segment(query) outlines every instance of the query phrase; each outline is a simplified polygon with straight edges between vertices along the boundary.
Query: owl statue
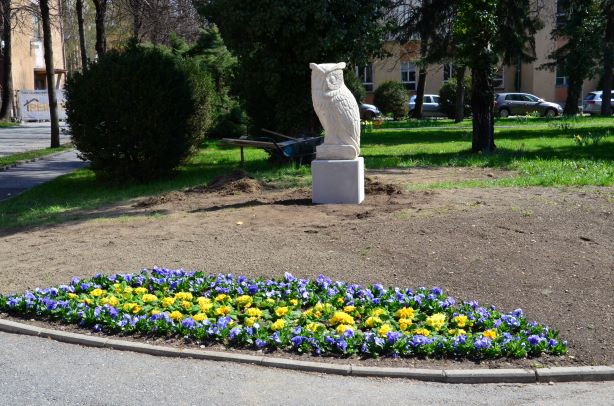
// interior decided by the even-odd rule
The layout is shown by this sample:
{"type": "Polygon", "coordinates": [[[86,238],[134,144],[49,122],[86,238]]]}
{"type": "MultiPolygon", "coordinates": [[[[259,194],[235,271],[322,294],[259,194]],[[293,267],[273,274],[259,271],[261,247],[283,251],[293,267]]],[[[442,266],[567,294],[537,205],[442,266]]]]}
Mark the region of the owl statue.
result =
{"type": "Polygon", "coordinates": [[[315,111],[324,129],[325,134],[324,143],[316,148],[316,159],[331,160],[339,160],[354,159],[358,157],[360,150],[360,121],[359,110],[356,100],[350,90],[345,86],[343,78],[343,70],[346,66],[345,62],[337,63],[320,64],[310,63],[312,100],[315,111]]]}

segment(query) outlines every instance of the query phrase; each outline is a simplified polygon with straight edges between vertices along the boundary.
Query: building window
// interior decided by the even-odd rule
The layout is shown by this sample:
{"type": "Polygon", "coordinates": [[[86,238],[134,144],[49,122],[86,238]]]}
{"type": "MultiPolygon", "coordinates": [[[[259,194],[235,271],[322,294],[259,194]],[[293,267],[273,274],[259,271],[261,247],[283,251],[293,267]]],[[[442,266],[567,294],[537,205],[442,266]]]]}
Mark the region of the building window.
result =
{"type": "Polygon", "coordinates": [[[503,88],[504,86],[504,68],[502,67],[494,74],[493,79],[493,87],[496,88],[503,88]]]}
{"type": "Polygon", "coordinates": [[[568,76],[567,76],[563,65],[562,64],[558,64],[556,68],[556,77],[555,81],[556,87],[567,87],[568,85],[568,76]]]}
{"type": "Polygon", "coordinates": [[[444,64],[442,68],[443,68],[443,82],[446,83],[452,78],[453,78],[454,73],[452,64],[444,64]]]}
{"type": "Polygon", "coordinates": [[[567,22],[567,11],[569,3],[569,0],[557,0],[556,11],[556,24],[557,28],[559,28],[567,22]]]}
{"type": "Polygon", "coordinates": [[[32,15],[32,39],[35,40],[40,41],[42,38],[42,27],[41,22],[38,16],[36,15],[32,15]]]}
{"type": "Polygon", "coordinates": [[[416,90],[416,67],[414,64],[407,62],[401,62],[401,82],[405,87],[406,89],[411,90],[416,90]]]}
{"type": "Polygon", "coordinates": [[[366,91],[371,92],[373,91],[373,78],[372,65],[368,64],[360,67],[356,67],[356,73],[363,85],[366,91]]]}
{"type": "Polygon", "coordinates": [[[35,72],[34,75],[34,89],[37,90],[45,90],[47,89],[46,80],[46,74],[43,72],[35,72]]]}

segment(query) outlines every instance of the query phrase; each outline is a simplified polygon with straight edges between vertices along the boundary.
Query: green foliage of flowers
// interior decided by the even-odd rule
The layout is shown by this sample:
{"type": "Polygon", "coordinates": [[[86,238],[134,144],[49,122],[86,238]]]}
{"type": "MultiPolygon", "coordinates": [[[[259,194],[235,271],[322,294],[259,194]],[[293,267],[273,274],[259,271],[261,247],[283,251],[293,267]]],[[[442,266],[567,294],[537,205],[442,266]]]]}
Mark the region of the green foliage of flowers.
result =
{"type": "Polygon", "coordinates": [[[249,279],[230,275],[207,276],[203,273],[155,268],[135,274],[98,275],[88,280],[73,279],[70,284],[27,292],[22,295],[0,296],[0,310],[13,315],[60,321],[111,334],[118,333],[184,337],[189,340],[204,344],[217,343],[235,347],[271,350],[278,349],[317,355],[408,356],[426,356],[480,359],[480,358],[537,356],[543,353],[558,355],[567,352],[566,342],[558,340],[558,332],[535,322],[528,322],[520,309],[507,313],[481,306],[476,302],[458,303],[438,288],[418,288],[415,292],[410,289],[385,288],[378,283],[367,287],[331,280],[321,275],[315,280],[298,279],[288,273],[281,279],[249,279]]]}

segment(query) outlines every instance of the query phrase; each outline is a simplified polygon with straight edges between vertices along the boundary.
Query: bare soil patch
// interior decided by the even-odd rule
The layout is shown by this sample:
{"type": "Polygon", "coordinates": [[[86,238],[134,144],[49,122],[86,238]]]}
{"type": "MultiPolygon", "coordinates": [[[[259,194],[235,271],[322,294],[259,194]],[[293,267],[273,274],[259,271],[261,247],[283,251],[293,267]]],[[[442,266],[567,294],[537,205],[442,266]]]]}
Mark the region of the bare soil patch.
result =
{"type": "MultiPolygon", "coordinates": [[[[508,311],[521,307],[529,317],[559,330],[562,338],[569,340],[570,353],[568,357],[488,361],[490,367],[549,365],[614,365],[614,277],[614,189],[593,187],[573,188],[500,188],[406,191],[405,184],[509,176],[505,171],[441,168],[398,171],[372,171],[366,182],[367,197],[362,205],[312,205],[310,189],[277,190],[238,173],[205,187],[136,200],[83,213],[79,220],[52,226],[0,234],[0,293],[7,293],[64,283],[74,276],[91,276],[97,273],[131,272],[155,265],[172,268],[181,267],[209,272],[278,277],[287,271],[304,278],[325,274],[330,278],[364,284],[380,282],[384,285],[406,287],[439,286],[458,300],[475,300],[508,311]]],[[[475,367],[475,363],[450,360],[362,360],[365,364],[426,367],[475,367]]],[[[187,345],[174,341],[148,339],[178,345],[187,345]]],[[[340,358],[330,362],[349,362],[340,358]]]]}

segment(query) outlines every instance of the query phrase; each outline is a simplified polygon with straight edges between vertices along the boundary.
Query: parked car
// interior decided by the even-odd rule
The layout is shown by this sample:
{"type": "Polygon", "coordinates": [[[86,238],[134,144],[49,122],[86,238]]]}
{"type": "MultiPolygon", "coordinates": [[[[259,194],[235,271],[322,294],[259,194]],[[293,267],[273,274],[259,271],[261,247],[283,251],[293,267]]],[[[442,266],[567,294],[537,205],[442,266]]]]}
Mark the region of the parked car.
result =
{"type": "Polygon", "coordinates": [[[375,105],[363,103],[359,105],[359,111],[361,120],[370,120],[376,117],[380,117],[382,114],[379,110],[375,105]]]}
{"type": "MultiPolygon", "coordinates": [[[[585,97],[583,101],[583,112],[591,115],[596,114],[601,114],[602,99],[603,91],[594,91],[589,93],[585,97]]],[[[614,91],[612,91],[611,96],[611,100],[610,100],[612,108],[614,109],[614,91]]]]}
{"type": "MultiPolygon", "coordinates": [[[[439,103],[440,99],[439,95],[425,94],[423,97],[423,102],[422,113],[423,117],[444,117],[446,116],[440,107],[439,103]]],[[[416,101],[416,94],[410,97],[409,106],[410,116],[413,116],[413,111],[415,107],[416,101]]]]}
{"type": "Polygon", "coordinates": [[[525,93],[499,93],[495,95],[495,113],[501,117],[507,117],[511,115],[525,115],[536,111],[542,115],[548,117],[553,117],[562,114],[563,109],[559,104],[546,101],[534,95],[525,93]]]}

